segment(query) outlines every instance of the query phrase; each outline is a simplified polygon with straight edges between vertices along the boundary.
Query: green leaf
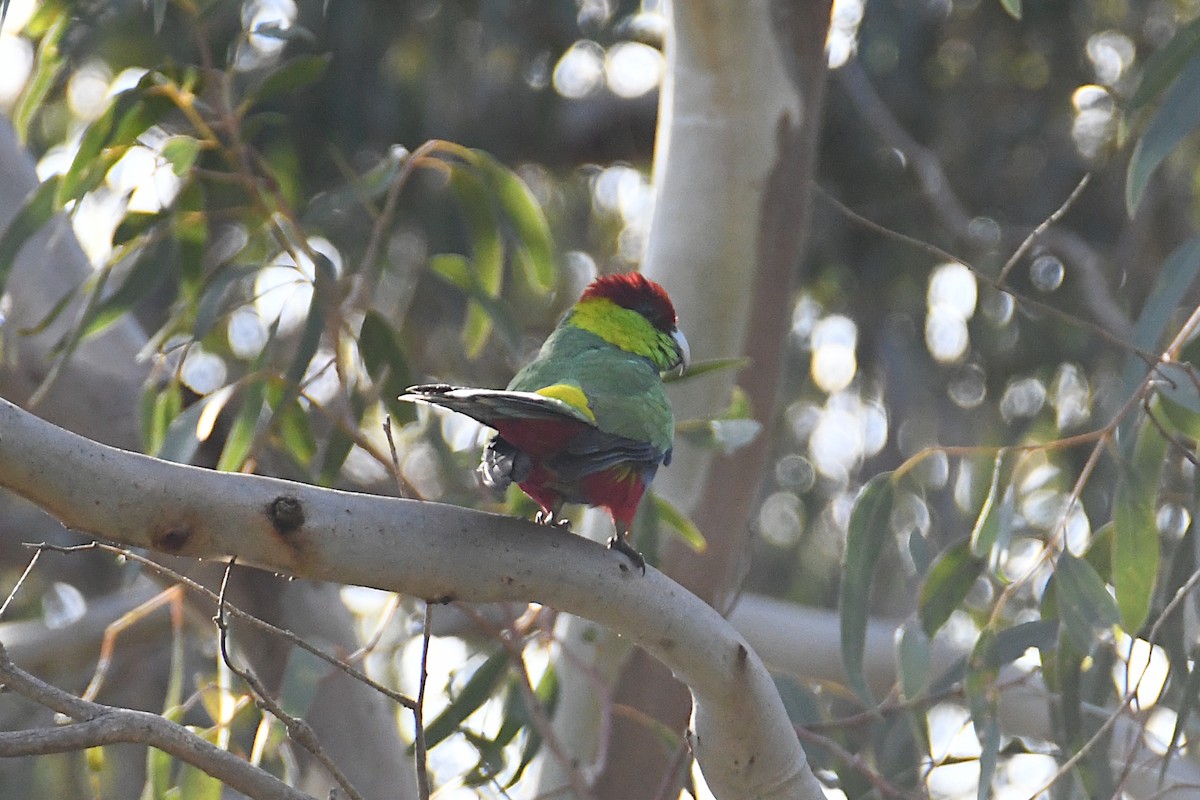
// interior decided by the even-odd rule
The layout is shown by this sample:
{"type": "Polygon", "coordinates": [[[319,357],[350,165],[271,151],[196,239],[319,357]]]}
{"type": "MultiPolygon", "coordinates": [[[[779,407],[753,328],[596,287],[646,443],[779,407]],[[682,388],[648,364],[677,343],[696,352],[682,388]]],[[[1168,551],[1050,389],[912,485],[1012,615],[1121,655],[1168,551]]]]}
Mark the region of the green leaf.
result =
{"type": "MultiPolygon", "coordinates": [[[[1200,271],[1200,234],[1189,239],[1175,249],[1163,262],[1157,271],[1157,277],[1149,295],[1144,303],[1134,328],[1131,344],[1141,351],[1161,352],[1161,341],[1181,298],[1185,296],[1200,271]]],[[[1126,357],[1122,373],[1121,397],[1131,397],[1147,374],[1146,364],[1135,352],[1126,357]]],[[[1120,427],[1118,439],[1125,451],[1132,444],[1131,423],[1127,422],[1120,427]]]]}
{"type": "Polygon", "coordinates": [[[46,224],[50,221],[58,207],[54,201],[60,181],[57,175],[42,183],[26,198],[24,204],[0,237],[0,293],[4,288],[16,259],[26,242],[46,224]]]}
{"type": "Polygon", "coordinates": [[[1043,619],[1022,623],[1001,631],[993,636],[986,650],[979,650],[982,665],[993,669],[997,669],[1020,658],[1031,647],[1044,651],[1052,649],[1057,641],[1058,621],[1053,619],[1043,619]]]}
{"type": "Polygon", "coordinates": [[[901,627],[897,648],[898,671],[904,698],[910,700],[919,696],[927,688],[930,677],[930,641],[921,628],[910,620],[901,627]]]}
{"type": "Polygon", "coordinates": [[[471,240],[473,284],[491,297],[498,297],[503,283],[504,250],[496,216],[486,184],[475,172],[465,167],[458,166],[452,169],[449,184],[460,204],[471,240]]]}
{"type": "Polygon", "coordinates": [[[704,553],[707,548],[707,543],[702,533],[696,524],[671,503],[657,493],[651,491],[650,496],[660,521],[667,524],[695,553],[704,553]]]}
{"type": "Polygon", "coordinates": [[[468,302],[467,313],[462,333],[462,338],[467,358],[474,359],[479,357],[487,343],[493,328],[493,321],[487,310],[478,301],[472,300],[468,302]]]}
{"type": "Polygon", "coordinates": [[[48,329],[58,318],[77,298],[78,294],[96,278],[94,274],[83,280],[79,285],[67,290],[63,295],[50,309],[43,318],[33,325],[21,328],[18,333],[27,336],[37,335],[48,329]]]}
{"type": "Polygon", "coordinates": [[[145,4],[151,8],[155,35],[158,35],[161,31],[165,17],[167,5],[167,0],[144,0],[145,4]]]}
{"type": "Polygon", "coordinates": [[[978,800],[990,800],[992,793],[992,785],[999,759],[1001,740],[1001,732],[997,709],[993,707],[983,716],[976,716],[973,720],[981,748],[979,759],[980,773],[977,796],[978,800]]]}
{"type": "Polygon", "coordinates": [[[1134,450],[1132,463],[1123,464],[1113,503],[1112,577],[1123,628],[1134,636],[1149,614],[1160,557],[1160,542],[1156,519],[1156,505],[1159,481],[1168,445],[1156,427],[1147,421],[1141,427],[1134,450]]]}
{"type": "Polygon", "coordinates": [[[80,340],[99,334],[130,312],[138,302],[152,294],[167,276],[170,266],[165,256],[174,248],[157,246],[150,246],[143,251],[119,288],[110,295],[88,309],[81,325],[80,340]]]}
{"type": "Polygon", "coordinates": [[[868,606],[873,573],[885,542],[891,538],[889,520],[895,497],[895,485],[892,472],[884,472],[873,477],[858,494],[850,516],[839,597],[839,610],[841,622],[841,644],[842,656],[851,687],[866,705],[875,704],[863,675],[863,659],[869,610],[868,606]]]}
{"type": "Polygon", "coordinates": [[[922,585],[919,598],[919,614],[925,634],[932,638],[950,616],[953,611],[959,607],[983,571],[986,560],[972,554],[969,539],[964,538],[941,553],[933,562],[922,585]]]}
{"type": "Polygon", "coordinates": [[[1126,204],[1128,213],[1132,216],[1138,205],[1151,175],[1166,156],[1180,141],[1200,124],[1200,51],[1195,51],[1183,66],[1141,138],[1137,141],[1129,163],[1126,182],[1126,204]]]}
{"type": "Polygon", "coordinates": [[[236,472],[240,470],[251,454],[263,408],[266,390],[266,379],[254,379],[244,393],[241,407],[231,426],[216,467],[218,471],[236,472]]]}
{"type": "Polygon", "coordinates": [[[531,286],[543,293],[547,292],[555,286],[557,275],[554,262],[552,237],[543,210],[523,180],[489,155],[479,150],[472,150],[476,159],[475,164],[483,170],[503,212],[515,230],[518,254],[515,262],[523,269],[531,286]]]}
{"type": "Polygon", "coordinates": [[[221,800],[223,789],[222,782],[190,764],[180,764],[180,770],[178,779],[179,797],[188,800],[221,800]]]}
{"type": "MultiPolygon", "coordinates": [[[[356,176],[348,182],[318,194],[310,200],[304,212],[303,219],[305,227],[322,227],[331,223],[337,223],[342,215],[355,212],[362,208],[370,208],[371,202],[385,194],[396,179],[402,166],[411,155],[404,148],[396,146],[364,173],[356,176]]],[[[375,265],[367,265],[367,271],[373,274],[379,270],[375,265]]],[[[285,125],[289,120],[285,116],[280,122],[285,125]]]]}
{"type": "Polygon", "coordinates": [[[1000,4],[1006,13],[1015,20],[1020,20],[1022,17],[1022,0],[1000,0],[1000,4]]]}
{"type": "Polygon", "coordinates": [[[473,358],[478,355],[494,327],[498,328],[504,340],[511,348],[515,348],[520,338],[518,327],[504,305],[479,286],[469,261],[459,254],[439,254],[429,258],[429,266],[436,275],[465,293],[469,299],[467,319],[464,326],[463,339],[468,355],[473,358]]]}
{"type": "Polygon", "coordinates": [[[438,254],[430,257],[429,266],[433,272],[447,282],[465,292],[470,292],[473,287],[473,282],[469,262],[466,257],[456,254],[438,254]]]}
{"type": "Polygon", "coordinates": [[[1165,400],[1195,414],[1200,414],[1200,379],[1191,365],[1187,363],[1170,362],[1159,364],[1153,375],[1157,394],[1165,400]]]}
{"type": "MultiPolygon", "coordinates": [[[[332,53],[300,56],[287,61],[266,75],[260,83],[248,93],[247,104],[261,103],[279,95],[293,92],[317,82],[327,70],[332,58],[332,53]]],[[[256,33],[263,33],[260,28],[256,33]]]]}
{"type": "Polygon", "coordinates": [[[682,374],[672,373],[663,376],[664,383],[677,382],[691,379],[706,374],[719,371],[732,370],[739,371],[750,364],[751,359],[744,357],[731,357],[727,358],[711,359],[693,362],[688,367],[682,374]]]}
{"type": "Polygon", "coordinates": [[[467,166],[457,165],[451,170],[450,185],[463,211],[471,242],[472,251],[470,281],[473,298],[468,304],[467,315],[463,330],[463,340],[468,357],[474,359],[480,355],[492,331],[493,321],[489,308],[480,302],[481,297],[498,298],[503,284],[504,250],[488,188],[479,175],[467,166]]]}
{"type": "Polygon", "coordinates": [[[1165,782],[1171,756],[1177,749],[1182,739],[1189,728],[1189,720],[1196,706],[1197,700],[1200,696],[1200,648],[1192,647],[1190,655],[1190,665],[1187,669],[1182,695],[1182,699],[1177,709],[1177,716],[1169,744],[1167,756],[1163,761],[1160,773],[1160,782],[1165,782]]]}
{"type": "Polygon", "coordinates": [[[251,286],[255,277],[260,269],[260,265],[239,265],[224,267],[209,280],[201,295],[196,308],[192,329],[193,337],[198,340],[208,335],[219,322],[235,309],[249,302],[252,298],[251,286]]]}
{"type": "Polygon", "coordinates": [[[63,177],[56,200],[60,207],[94,189],[103,181],[108,171],[145,132],[175,107],[170,99],[161,95],[150,95],[145,92],[157,79],[156,73],[147,73],[137,86],[119,94],[104,114],[90,125],[81,140],[80,147],[71,165],[63,177]]]}
{"type": "Polygon", "coordinates": [[[275,415],[274,420],[280,438],[287,452],[302,466],[307,467],[317,455],[318,446],[312,430],[310,418],[304,411],[297,398],[293,397],[287,405],[275,415]]]}
{"type": "MultiPolygon", "coordinates": [[[[537,698],[542,704],[547,716],[552,717],[558,705],[559,691],[557,672],[552,662],[542,676],[534,690],[537,698]]],[[[542,742],[541,736],[531,724],[526,725],[527,734],[522,751],[520,762],[507,783],[506,788],[510,788],[518,782],[526,769],[539,752],[542,742]]],[[[518,691],[516,697],[528,717],[528,710],[524,708],[524,700],[518,691]]]]}
{"type": "Polygon", "coordinates": [[[162,443],[156,455],[159,459],[186,464],[191,463],[199,444],[196,427],[210,397],[195,403],[174,417],[167,426],[162,438],[162,443]]]}
{"type": "Polygon", "coordinates": [[[354,446],[353,440],[339,429],[334,429],[329,436],[317,481],[319,485],[328,487],[334,485],[338,478],[343,464],[354,446]]]}
{"type": "Polygon", "coordinates": [[[59,46],[63,36],[67,29],[70,15],[59,11],[50,28],[42,37],[35,60],[33,73],[28,80],[11,115],[11,120],[21,143],[27,143],[30,126],[37,112],[46,107],[46,99],[58,81],[66,63],[59,46]]]}
{"type": "Polygon", "coordinates": [[[980,558],[986,558],[997,541],[1006,540],[1009,535],[1015,510],[1014,497],[1009,485],[1015,461],[1012,451],[1000,450],[996,456],[989,490],[970,537],[970,548],[973,555],[980,558]]]}
{"type": "Polygon", "coordinates": [[[1054,575],[1058,612],[1068,638],[1076,649],[1086,654],[1093,648],[1099,631],[1110,628],[1120,622],[1121,616],[1117,603],[1109,593],[1102,578],[1085,560],[1075,557],[1068,551],[1063,551],[1059,557],[1054,575]]]}
{"type": "Polygon", "coordinates": [[[501,648],[491,655],[473,673],[461,690],[438,716],[425,727],[426,747],[431,749],[456,731],[466,719],[492,697],[509,669],[509,659],[506,651],[501,648]]]}
{"type": "Polygon", "coordinates": [[[204,260],[208,239],[208,217],[206,212],[205,191],[199,182],[186,182],[175,202],[172,216],[174,240],[178,249],[176,271],[180,279],[179,295],[184,302],[190,304],[195,302],[202,290],[204,271],[204,260]]]}
{"type": "Polygon", "coordinates": [[[154,213],[128,212],[118,225],[113,235],[113,246],[119,246],[124,245],[146,234],[167,216],[163,211],[154,213]]]}
{"type": "Polygon", "coordinates": [[[162,156],[170,163],[175,174],[181,177],[188,173],[194,165],[200,153],[200,141],[192,137],[183,135],[178,135],[168,138],[162,147],[162,156]]]}
{"type": "Polygon", "coordinates": [[[383,377],[383,400],[392,419],[398,423],[410,422],[416,418],[416,408],[410,403],[401,403],[397,399],[414,381],[398,335],[382,316],[374,310],[369,310],[364,318],[358,341],[359,350],[369,375],[376,381],[383,377]]]}
{"type": "Polygon", "coordinates": [[[151,455],[157,455],[164,446],[169,425],[182,413],[182,392],[178,379],[173,379],[164,386],[157,388],[149,383],[143,397],[142,410],[142,443],[144,451],[151,455]]]}
{"type": "Polygon", "coordinates": [[[335,289],[336,277],[335,270],[329,259],[318,252],[314,256],[315,279],[312,298],[293,358],[285,377],[290,386],[299,387],[318,349],[325,326],[325,304],[332,302],[335,289]]]}
{"type": "Polygon", "coordinates": [[[1128,103],[1128,109],[1132,112],[1154,99],[1177,78],[1185,64],[1200,50],[1200,19],[1195,19],[1178,29],[1169,41],[1146,60],[1136,88],[1128,103]]]}

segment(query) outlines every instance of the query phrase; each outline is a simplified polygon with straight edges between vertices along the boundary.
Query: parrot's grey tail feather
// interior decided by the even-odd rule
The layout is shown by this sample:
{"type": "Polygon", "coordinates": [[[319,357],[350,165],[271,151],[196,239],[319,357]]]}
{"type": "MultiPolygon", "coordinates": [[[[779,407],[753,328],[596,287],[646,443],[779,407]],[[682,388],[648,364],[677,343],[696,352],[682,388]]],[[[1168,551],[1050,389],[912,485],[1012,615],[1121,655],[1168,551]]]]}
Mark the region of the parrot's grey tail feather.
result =
{"type": "Polygon", "coordinates": [[[485,449],[478,471],[481,483],[488,488],[498,491],[504,491],[510,483],[519,483],[527,479],[534,466],[530,456],[516,448],[500,436],[495,436],[485,449]]]}

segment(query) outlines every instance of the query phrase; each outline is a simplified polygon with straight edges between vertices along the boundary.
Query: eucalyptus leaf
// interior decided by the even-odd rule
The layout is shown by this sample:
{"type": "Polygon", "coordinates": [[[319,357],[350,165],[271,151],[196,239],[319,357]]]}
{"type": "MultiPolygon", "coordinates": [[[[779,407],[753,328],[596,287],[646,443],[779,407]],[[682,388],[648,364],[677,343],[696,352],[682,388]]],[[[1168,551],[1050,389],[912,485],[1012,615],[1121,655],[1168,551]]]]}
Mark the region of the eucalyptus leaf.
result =
{"type": "MultiPolygon", "coordinates": [[[[327,70],[332,59],[332,54],[300,56],[287,61],[265,75],[261,81],[249,93],[247,100],[248,104],[261,103],[280,95],[293,92],[317,82],[327,70]]],[[[265,29],[259,28],[256,33],[263,34],[265,29]]]]}
{"type": "Polygon", "coordinates": [[[504,648],[500,648],[491,655],[475,670],[462,688],[439,715],[425,727],[426,746],[431,749],[455,732],[466,719],[494,695],[501,682],[509,670],[509,657],[504,648]]]}
{"type": "Polygon", "coordinates": [[[1165,157],[1186,136],[1200,125],[1200,50],[1195,50],[1182,67],[1144,133],[1136,143],[1128,167],[1126,182],[1126,204],[1128,213],[1132,216],[1140,202],[1151,176],[1165,157]]]}
{"type": "Polygon", "coordinates": [[[895,497],[895,484],[892,472],[884,472],[875,476],[864,486],[855,499],[849,522],[839,597],[842,657],[851,687],[866,705],[875,705],[865,680],[863,664],[872,577],[884,545],[891,537],[889,521],[895,497]]]}
{"type": "Polygon", "coordinates": [[[30,193],[21,208],[0,236],[0,292],[2,292],[17,257],[28,240],[51,220],[57,208],[55,201],[60,179],[56,176],[45,181],[30,193]]]}
{"type": "Polygon", "coordinates": [[[1137,86],[1128,102],[1129,111],[1135,111],[1156,97],[1179,76],[1182,69],[1196,52],[1200,52],[1200,17],[1180,27],[1166,44],[1152,54],[1145,62],[1137,86]]]}
{"type": "Polygon", "coordinates": [[[702,533],[696,524],[671,503],[657,493],[651,492],[650,496],[660,521],[664,523],[676,533],[694,552],[701,553],[705,552],[707,548],[707,543],[702,533]]]}
{"type": "Polygon", "coordinates": [[[960,607],[986,565],[986,560],[971,553],[970,540],[964,538],[941,553],[933,562],[922,585],[919,597],[919,613],[923,628],[927,636],[932,637],[949,618],[953,611],[960,607]]]}
{"type": "Polygon", "coordinates": [[[1133,636],[1149,615],[1160,558],[1160,541],[1156,516],[1159,477],[1165,460],[1168,444],[1156,427],[1148,421],[1144,421],[1139,431],[1131,463],[1123,463],[1113,503],[1112,577],[1123,628],[1133,636]]]}
{"type": "Polygon", "coordinates": [[[1065,551],[1060,554],[1054,574],[1056,594],[1059,616],[1069,640],[1080,653],[1088,653],[1096,643],[1098,633],[1121,622],[1121,613],[1114,598],[1110,595],[1102,578],[1086,561],[1065,551]]]}

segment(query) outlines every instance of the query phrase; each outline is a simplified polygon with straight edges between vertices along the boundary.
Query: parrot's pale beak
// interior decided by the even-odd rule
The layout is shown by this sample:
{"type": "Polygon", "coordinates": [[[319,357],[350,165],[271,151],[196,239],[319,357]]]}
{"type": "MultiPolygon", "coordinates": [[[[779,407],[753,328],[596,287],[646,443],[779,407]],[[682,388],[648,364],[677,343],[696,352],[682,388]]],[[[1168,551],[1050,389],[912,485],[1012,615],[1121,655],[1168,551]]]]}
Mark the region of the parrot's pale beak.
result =
{"type": "Polygon", "coordinates": [[[671,337],[675,342],[680,354],[680,361],[678,364],[678,374],[682,375],[691,362],[690,348],[686,338],[682,332],[675,328],[671,333],[671,337]]]}

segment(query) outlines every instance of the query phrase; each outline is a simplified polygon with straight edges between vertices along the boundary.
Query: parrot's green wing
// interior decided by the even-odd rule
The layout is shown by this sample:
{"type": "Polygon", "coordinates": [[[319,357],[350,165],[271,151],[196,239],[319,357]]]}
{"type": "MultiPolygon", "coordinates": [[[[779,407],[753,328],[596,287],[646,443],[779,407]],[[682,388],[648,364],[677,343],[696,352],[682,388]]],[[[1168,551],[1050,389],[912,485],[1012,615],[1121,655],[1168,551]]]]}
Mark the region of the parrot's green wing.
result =
{"type": "Polygon", "coordinates": [[[537,358],[518,373],[509,385],[509,391],[545,393],[549,391],[562,398],[571,399],[573,405],[591,417],[592,423],[599,431],[630,441],[650,444],[660,457],[671,448],[674,431],[674,417],[659,374],[648,360],[610,345],[589,332],[569,327],[560,327],[546,342],[537,358]]]}

